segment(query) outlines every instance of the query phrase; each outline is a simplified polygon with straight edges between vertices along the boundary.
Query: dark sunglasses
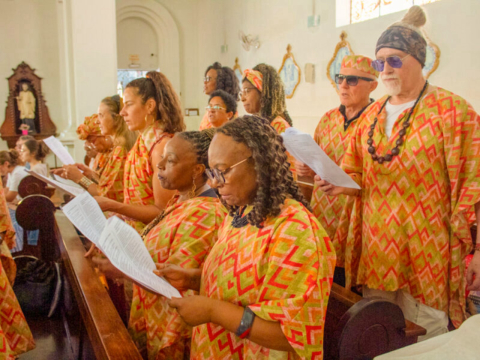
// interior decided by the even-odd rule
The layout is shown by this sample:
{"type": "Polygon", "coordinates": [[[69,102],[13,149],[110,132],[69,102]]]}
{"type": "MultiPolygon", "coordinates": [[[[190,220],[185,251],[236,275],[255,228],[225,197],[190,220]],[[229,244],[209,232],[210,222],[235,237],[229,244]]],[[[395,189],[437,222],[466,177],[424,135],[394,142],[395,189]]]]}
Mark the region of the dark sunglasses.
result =
{"type": "Polygon", "coordinates": [[[367,81],[374,81],[374,79],[364,77],[349,75],[336,74],[335,77],[335,81],[338,85],[342,84],[344,79],[346,80],[348,86],[355,86],[359,83],[358,82],[359,79],[367,81]]]}
{"type": "Polygon", "coordinates": [[[411,55],[409,54],[408,53],[405,57],[401,58],[397,56],[391,56],[386,58],[385,60],[379,59],[372,61],[372,67],[379,72],[381,72],[384,70],[385,62],[387,62],[391,68],[401,68],[403,64],[403,60],[409,56],[411,55]]]}

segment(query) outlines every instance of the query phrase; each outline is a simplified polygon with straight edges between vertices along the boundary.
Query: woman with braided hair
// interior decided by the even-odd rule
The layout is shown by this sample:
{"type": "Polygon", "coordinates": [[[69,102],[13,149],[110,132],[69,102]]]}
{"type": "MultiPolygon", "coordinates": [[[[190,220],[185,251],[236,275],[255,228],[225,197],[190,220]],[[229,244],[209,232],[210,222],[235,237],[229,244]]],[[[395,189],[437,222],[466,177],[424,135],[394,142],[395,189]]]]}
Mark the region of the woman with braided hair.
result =
{"type": "Polygon", "coordinates": [[[229,213],[219,230],[219,237],[209,254],[202,269],[186,269],[170,264],[160,265],[157,274],[163,276],[176,288],[199,290],[201,294],[168,300],[187,324],[194,326],[191,358],[196,359],[216,359],[231,358],[262,359],[321,358],[324,322],[335,262],[335,254],[327,235],[316,218],[310,213],[308,204],[299,191],[288,167],[282,139],[264,118],[257,116],[243,116],[218,128],[209,149],[209,175],[212,186],[216,187],[229,213]]]}
{"type": "Polygon", "coordinates": [[[96,124],[99,128],[102,136],[107,136],[112,138],[113,148],[106,155],[103,167],[96,172],[83,164],[65,165],[62,168],[52,171],[57,175],[75,182],[81,185],[93,196],[103,196],[116,201],[123,202],[124,198],[124,188],[123,184],[124,176],[124,169],[128,153],[133,146],[136,140],[136,134],[128,128],[120,113],[123,106],[123,100],[117,95],[104,98],[99,105],[96,124]]]}
{"type": "MultiPolygon", "coordinates": [[[[255,114],[267,119],[278,134],[282,134],[288,128],[292,126],[292,121],[286,109],[286,101],[283,83],[278,73],[274,67],[266,64],[260,64],[251,69],[244,70],[244,77],[242,83],[242,89],[240,93],[240,97],[243,103],[246,112],[250,114],[255,114]]],[[[290,164],[290,168],[295,179],[297,176],[295,166],[295,160],[287,151],[287,157],[290,164]]]]}
{"type": "MultiPolygon", "coordinates": [[[[201,267],[204,260],[217,238],[217,231],[226,214],[225,209],[219,201],[214,190],[209,187],[205,172],[208,167],[208,149],[215,129],[208,129],[201,132],[193,131],[178,133],[165,145],[162,160],[158,163],[158,177],[162,188],[177,192],[165,208],[144,230],[142,234],[145,244],[155,263],[160,264],[167,262],[189,269],[197,269],[201,267]]],[[[176,311],[168,306],[165,297],[151,292],[134,284],[133,297],[128,330],[145,359],[184,359],[189,357],[191,332],[191,328],[184,323],[176,311]]],[[[183,292],[183,296],[194,295],[193,291],[183,292]]],[[[104,259],[95,258],[95,262],[106,263],[104,259]]]]}
{"type": "Polygon", "coordinates": [[[124,180],[124,199],[123,203],[102,197],[95,197],[103,211],[111,211],[123,215],[128,223],[141,233],[146,224],[150,223],[165,207],[175,192],[161,188],[159,182],[152,180],[157,176],[158,170],[156,166],[161,159],[166,142],[176,133],[184,130],[185,126],[179,98],[169,80],[161,73],[152,71],[147,73],[146,78],[139,78],[132,81],[127,85],[124,94],[124,105],[119,115],[123,117],[130,131],[138,131],[139,135],[126,160],[124,180]]]}
{"type": "MultiPolygon", "coordinates": [[[[222,90],[234,97],[237,101],[240,87],[238,79],[233,69],[222,65],[218,62],[213,63],[215,64],[209,66],[205,72],[204,84],[204,88],[203,90],[205,94],[210,96],[215,90],[222,90]]],[[[200,130],[214,127],[209,118],[209,112],[207,111],[204,116],[200,125],[200,130]]]]}

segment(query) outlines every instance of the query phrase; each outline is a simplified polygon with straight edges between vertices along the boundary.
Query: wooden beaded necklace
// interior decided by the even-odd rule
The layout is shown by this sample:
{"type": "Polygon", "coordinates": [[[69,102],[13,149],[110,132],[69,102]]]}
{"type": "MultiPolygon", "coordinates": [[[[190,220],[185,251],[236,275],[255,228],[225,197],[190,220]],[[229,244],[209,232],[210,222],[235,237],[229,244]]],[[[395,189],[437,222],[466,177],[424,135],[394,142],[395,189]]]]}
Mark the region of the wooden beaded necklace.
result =
{"type": "Polygon", "coordinates": [[[370,131],[366,134],[368,135],[367,144],[369,145],[368,150],[372,157],[372,161],[376,161],[380,164],[382,164],[386,161],[389,162],[396,156],[400,154],[399,148],[404,142],[404,137],[408,128],[410,125],[410,119],[413,113],[413,112],[425,91],[428,85],[428,81],[426,81],[424,86],[410,111],[407,118],[403,123],[403,127],[399,132],[399,137],[396,141],[396,145],[389,153],[384,156],[380,156],[376,153],[376,149],[373,142],[373,136],[375,127],[378,121],[378,116],[383,110],[387,103],[391,97],[389,96],[380,109],[375,118],[373,123],[370,127],[370,131]]]}

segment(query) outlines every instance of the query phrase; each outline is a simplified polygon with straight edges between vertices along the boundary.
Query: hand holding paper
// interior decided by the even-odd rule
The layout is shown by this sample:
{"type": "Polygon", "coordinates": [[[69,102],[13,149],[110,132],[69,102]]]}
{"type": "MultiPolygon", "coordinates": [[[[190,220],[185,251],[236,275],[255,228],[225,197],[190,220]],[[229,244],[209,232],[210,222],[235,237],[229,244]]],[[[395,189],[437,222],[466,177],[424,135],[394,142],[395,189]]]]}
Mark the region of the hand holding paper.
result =
{"type": "Polygon", "coordinates": [[[288,128],[282,135],[287,151],[298,160],[306,164],[318,175],[323,179],[336,186],[356,189],[360,189],[357,183],[336,164],[318,145],[309,134],[300,131],[294,128],[288,128]]]}

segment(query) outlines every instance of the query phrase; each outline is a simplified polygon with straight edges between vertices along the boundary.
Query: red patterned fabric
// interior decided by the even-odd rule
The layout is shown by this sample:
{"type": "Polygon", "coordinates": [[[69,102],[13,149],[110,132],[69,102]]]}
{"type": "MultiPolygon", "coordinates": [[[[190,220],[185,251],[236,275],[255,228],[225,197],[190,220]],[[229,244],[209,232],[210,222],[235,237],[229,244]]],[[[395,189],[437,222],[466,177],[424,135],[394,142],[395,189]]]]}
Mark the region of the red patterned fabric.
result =
{"type": "Polygon", "coordinates": [[[105,160],[105,164],[102,170],[98,186],[98,190],[100,195],[119,202],[124,202],[124,187],[123,183],[124,179],[124,170],[128,152],[123,146],[116,146],[108,155],[105,160]]]}
{"type": "MultiPolygon", "coordinates": [[[[368,151],[367,138],[370,127],[387,97],[382,98],[367,109],[344,158],[342,166],[362,188],[361,203],[358,210],[362,220],[354,219],[355,224],[361,223],[361,247],[355,243],[359,237],[349,237],[347,247],[362,250],[358,259],[345,260],[359,263],[358,275],[352,274],[358,284],[364,284],[373,289],[392,291],[402,289],[408,292],[418,301],[448,314],[457,328],[465,318],[465,257],[470,250],[472,241],[470,233],[469,212],[480,199],[480,117],[464,99],[442,88],[433,88],[419,103],[413,115],[399,155],[390,162],[380,164],[373,162],[368,151]]],[[[385,135],[386,113],[385,108],[378,116],[378,123],[374,130],[373,141],[379,155],[384,155],[394,148],[403,121],[396,120],[390,139],[385,135]]],[[[397,118],[404,119],[408,109],[397,118]]]]}
{"type": "MultiPolygon", "coordinates": [[[[275,218],[266,219],[262,229],[249,225],[237,229],[231,225],[232,217],[228,216],[219,231],[219,238],[206,259],[202,274],[201,294],[210,298],[226,301],[242,306],[249,306],[257,316],[265,320],[280,322],[283,333],[295,351],[291,353],[272,350],[258,345],[247,339],[241,339],[234,334],[213,323],[204,324],[194,328],[192,343],[192,359],[323,359],[323,337],[325,316],[335,263],[335,254],[327,235],[315,217],[301,204],[295,200],[287,199],[281,209],[281,213],[275,218]]],[[[251,206],[245,212],[251,211],[251,206]]]]}
{"type": "MultiPolygon", "coordinates": [[[[344,267],[345,245],[350,224],[350,215],[355,199],[345,195],[329,196],[320,190],[315,183],[312,195],[311,204],[312,210],[315,215],[326,231],[335,248],[337,258],[336,267],[344,267]]],[[[336,164],[340,166],[351,138],[355,133],[357,126],[359,120],[353,121],[345,131],[344,127],[345,119],[338,107],[327,112],[321,119],[314,133],[314,139],[322,149],[336,164]]]]}
{"type": "MultiPolygon", "coordinates": [[[[148,127],[138,138],[133,147],[128,154],[125,166],[124,181],[124,204],[147,205],[154,205],[155,202],[152,183],[154,171],[154,164],[151,164],[151,152],[154,146],[166,137],[171,137],[174,135],[163,132],[159,123],[155,122],[152,126],[148,127]]],[[[146,225],[140,221],[128,220],[126,221],[140,233],[146,225]]]]}
{"type": "MultiPolygon", "coordinates": [[[[178,202],[166,209],[166,215],[148,234],[145,240],[145,244],[155,263],[171,263],[187,268],[200,268],[206,256],[217,239],[218,229],[227,213],[217,198],[198,197],[182,202],[178,202]]],[[[171,309],[166,302],[166,298],[134,285],[134,291],[129,326],[129,330],[139,350],[143,353],[147,350],[149,360],[158,359],[180,360],[188,357],[191,339],[191,328],[184,323],[175,309],[171,309]]],[[[192,291],[183,292],[182,297],[197,293],[192,291]]]]}

